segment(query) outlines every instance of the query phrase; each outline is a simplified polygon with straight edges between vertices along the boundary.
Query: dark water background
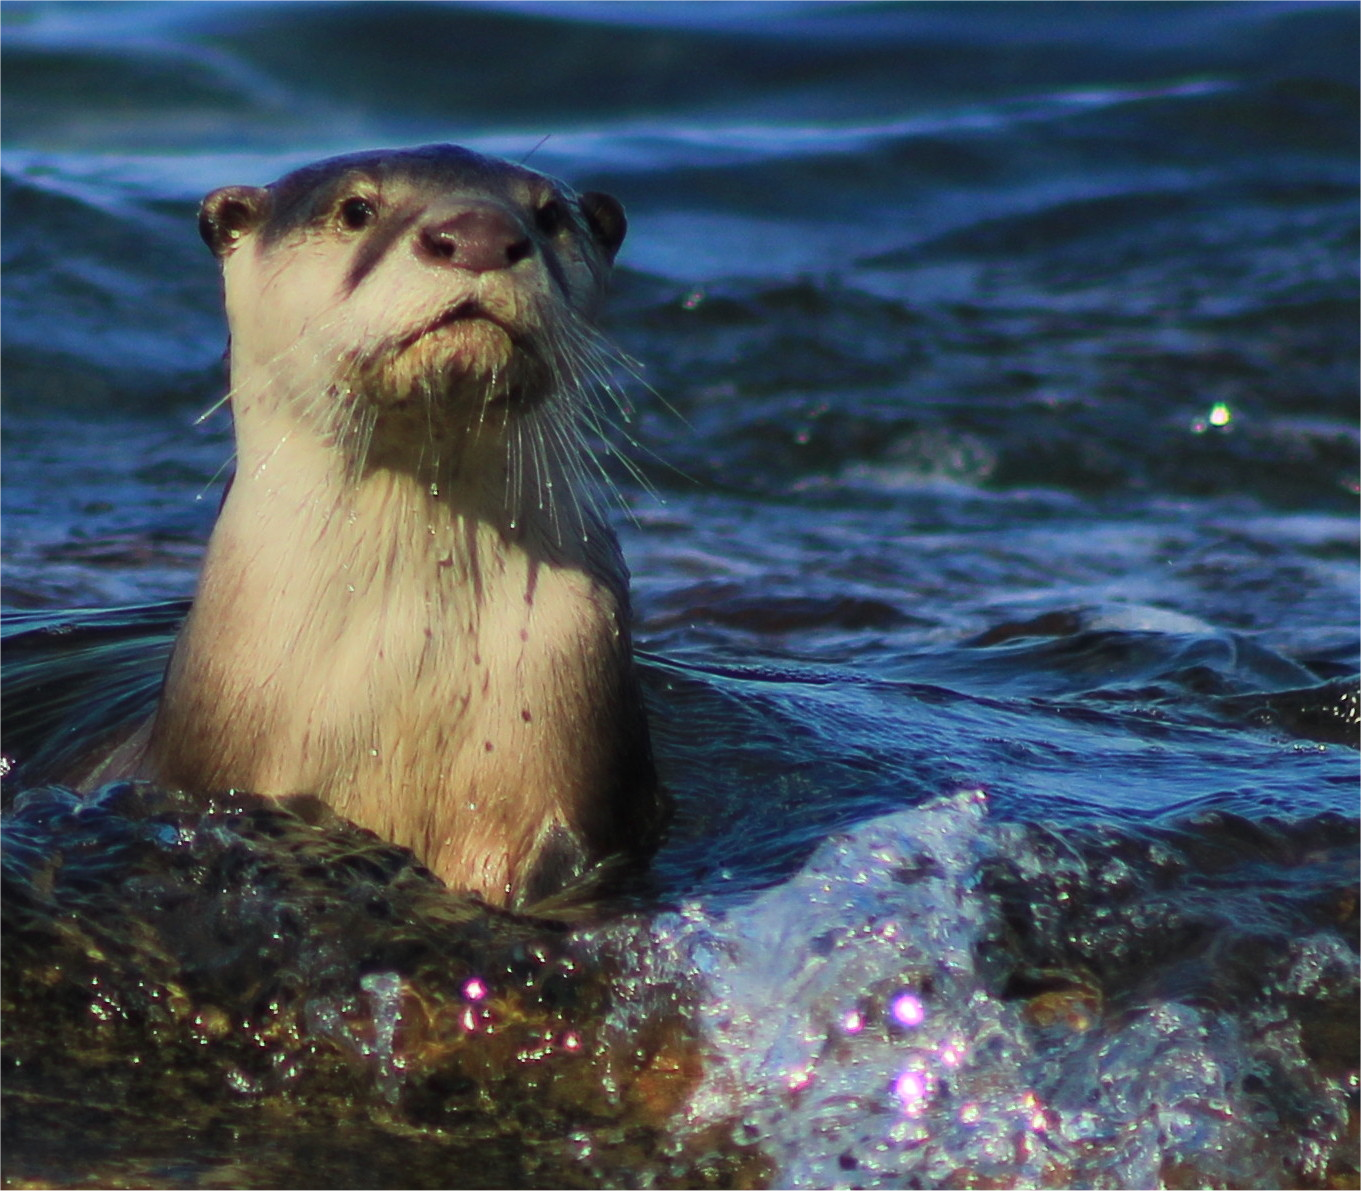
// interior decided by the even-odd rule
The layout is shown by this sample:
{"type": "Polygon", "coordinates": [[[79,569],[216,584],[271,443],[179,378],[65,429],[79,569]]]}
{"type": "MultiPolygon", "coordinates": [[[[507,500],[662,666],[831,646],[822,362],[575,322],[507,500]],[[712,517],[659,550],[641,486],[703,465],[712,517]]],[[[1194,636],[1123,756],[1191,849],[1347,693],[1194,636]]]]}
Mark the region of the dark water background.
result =
{"type": "Polygon", "coordinates": [[[620,448],[652,490],[618,467],[619,504],[661,767],[679,802],[671,838],[657,859],[658,903],[567,930],[500,919],[426,884],[399,858],[335,862],[342,827],[124,790],[83,808],[55,791],[21,796],[12,812],[5,1178],[77,1186],[1357,1186],[1356,1169],[1357,9],[1323,4],[4,4],[4,601],[11,610],[110,605],[189,595],[231,452],[226,415],[195,421],[221,395],[224,330],[214,266],[194,232],[194,203],[212,186],[263,182],[320,155],[386,145],[455,140],[620,196],[631,216],[608,327],[646,375],[620,448]]]}

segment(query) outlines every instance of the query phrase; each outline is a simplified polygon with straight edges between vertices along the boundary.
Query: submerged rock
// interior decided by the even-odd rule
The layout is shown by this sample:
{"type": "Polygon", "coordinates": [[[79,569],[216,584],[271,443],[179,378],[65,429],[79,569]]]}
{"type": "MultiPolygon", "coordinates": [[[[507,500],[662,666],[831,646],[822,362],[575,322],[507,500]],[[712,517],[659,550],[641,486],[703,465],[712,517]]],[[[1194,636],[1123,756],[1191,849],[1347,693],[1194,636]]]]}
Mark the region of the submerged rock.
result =
{"type": "Polygon", "coordinates": [[[666,906],[562,904],[535,918],[510,915],[446,890],[410,857],[314,805],[289,808],[247,796],[204,802],[126,782],[85,798],[53,786],[22,793],[5,817],[5,1170],[8,1185],[273,1186],[1323,1186],[1354,1185],[1356,830],[1341,820],[1260,825],[1213,814],[1156,833],[994,822],[980,790],[866,820],[828,838],[788,878],[743,895],[699,896],[666,906]]]}

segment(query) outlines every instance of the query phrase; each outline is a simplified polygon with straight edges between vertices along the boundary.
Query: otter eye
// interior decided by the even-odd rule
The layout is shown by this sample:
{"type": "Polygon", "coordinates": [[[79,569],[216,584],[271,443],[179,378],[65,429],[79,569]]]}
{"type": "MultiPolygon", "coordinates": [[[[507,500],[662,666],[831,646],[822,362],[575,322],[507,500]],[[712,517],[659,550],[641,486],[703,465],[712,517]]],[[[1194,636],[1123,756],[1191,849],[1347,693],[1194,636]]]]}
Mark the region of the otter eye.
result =
{"type": "Polygon", "coordinates": [[[345,200],[341,205],[339,210],[341,222],[348,228],[352,230],[358,230],[368,226],[377,219],[377,211],[373,204],[366,199],[359,197],[352,197],[345,200]]]}
{"type": "Polygon", "coordinates": [[[535,222],[538,229],[543,235],[551,237],[557,234],[565,224],[567,215],[565,207],[556,200],[549,200],[538,208],[535,212],[535,222]]]}

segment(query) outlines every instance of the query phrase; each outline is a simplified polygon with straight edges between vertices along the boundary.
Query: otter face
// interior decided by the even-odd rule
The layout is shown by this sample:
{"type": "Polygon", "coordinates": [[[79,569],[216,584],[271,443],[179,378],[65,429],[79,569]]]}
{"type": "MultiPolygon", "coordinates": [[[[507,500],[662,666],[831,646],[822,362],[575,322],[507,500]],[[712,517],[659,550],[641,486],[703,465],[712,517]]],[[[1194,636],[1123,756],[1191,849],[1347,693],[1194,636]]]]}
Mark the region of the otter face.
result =
{"type": "Polygon", "coordinates": [[[222,263],[232,341],[233,401],[240,422],[243,405],[260,405],[316,425],[333,439],[359,427],[366,452],[402,440],[466,436],[470,428],[504,427],[511,418],[591,382],[605,355],[591,322],[627,225],[621,205],[607,194],[575,194],[544,175],[455,146],[435,145],[410,150],[356,154],[305,167],[264,188],[232,186],[209,193],[200,210],[200,233],[222,263]]]}

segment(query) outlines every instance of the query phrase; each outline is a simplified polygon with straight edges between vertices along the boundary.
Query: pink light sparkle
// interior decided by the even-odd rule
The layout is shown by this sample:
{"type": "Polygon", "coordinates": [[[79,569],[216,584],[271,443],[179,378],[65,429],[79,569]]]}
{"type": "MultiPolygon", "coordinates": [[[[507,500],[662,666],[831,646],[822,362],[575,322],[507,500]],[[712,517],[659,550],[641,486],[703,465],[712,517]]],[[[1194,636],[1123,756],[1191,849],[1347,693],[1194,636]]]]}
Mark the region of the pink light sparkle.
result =
{"type": "Polygon", "coordinates": [[[895,1022],[906,1027],[916,1027],[924,1021],[926,1014],[925,1007],[920,997],[913,993],[905,992],[895,997],[890,1004],[890,1012],[895,1022]]]}
{"type": "Polygon", "coordinates": [[[893,1089],[906,1113],[913,1115],[921,1111],[930,1090],[930,1081],[925,1072],[909,1069],[902,1072],[894,1082],[893,1089]]]}

